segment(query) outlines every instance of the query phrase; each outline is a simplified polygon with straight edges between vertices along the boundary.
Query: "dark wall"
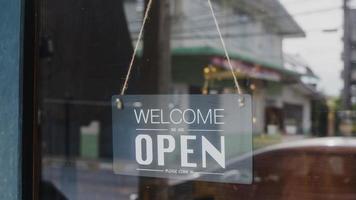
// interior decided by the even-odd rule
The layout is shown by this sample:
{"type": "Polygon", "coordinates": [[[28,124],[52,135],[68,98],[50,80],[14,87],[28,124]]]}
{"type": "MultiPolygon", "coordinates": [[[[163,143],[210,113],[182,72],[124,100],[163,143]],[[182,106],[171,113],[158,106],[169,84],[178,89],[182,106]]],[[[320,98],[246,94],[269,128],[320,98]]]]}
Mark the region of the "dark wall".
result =
{"type": "Polygon", "coordinates": [[[121,0],[80,0],[76,1],[66,0],[59,1],[41,1],[41,41],[40,54],[41,58],[40,69],[40,75],[41,127],[44,154],[59,155],[70,154],[71,157],[79,154],[79,132],[80,126],[88,125],[93,120],[98,120],[101,124],[99,151],[100,157],[111,157],[112,152],[111,129],[111,109],[110,104],[111,96],[119,93],[127,68],[132,51],[131,41],[121,0]]]}

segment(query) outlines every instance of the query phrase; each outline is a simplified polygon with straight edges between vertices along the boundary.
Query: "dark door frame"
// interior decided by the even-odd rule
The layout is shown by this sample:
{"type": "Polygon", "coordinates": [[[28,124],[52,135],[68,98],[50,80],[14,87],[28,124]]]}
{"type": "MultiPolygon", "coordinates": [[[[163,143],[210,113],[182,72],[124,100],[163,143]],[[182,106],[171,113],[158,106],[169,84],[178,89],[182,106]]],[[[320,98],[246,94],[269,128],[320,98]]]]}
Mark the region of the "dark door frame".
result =
{"type": "Polygon", "coordinates": [[[20,97],[22,105],[22,114],[21,153],[21,183],[22,199],[31,200],[39,199],[40,167],[40,150],[39,137],[37,129],[38,120],[37,115],[37,85],[36,80],[37,80],[39,44],[38,40],[39,32],[38,26],[39,12],[39,0],[22,0],[22,17],[21,15],[22,23],[22,54],[21,61],[22,61],[20,73],[20,97]]]}

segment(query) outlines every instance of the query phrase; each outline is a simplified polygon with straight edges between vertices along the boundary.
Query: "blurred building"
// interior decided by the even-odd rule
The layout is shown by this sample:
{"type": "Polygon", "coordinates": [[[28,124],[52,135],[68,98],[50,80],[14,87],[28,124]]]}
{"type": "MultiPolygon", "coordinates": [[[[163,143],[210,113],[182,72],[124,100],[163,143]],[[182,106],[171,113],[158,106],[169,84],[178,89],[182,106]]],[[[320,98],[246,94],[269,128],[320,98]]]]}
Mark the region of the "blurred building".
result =
{"type": "Polygon", "coordinates": [[[351,28],[351,43],[350,41],[351,47],[351,65],[352,71],[351,76],[351,80],[353,84],[353,86],[351,89],[353,100],[352,102],[355,103],[356,101],[356,62],[356,25],[355,27],[356,21],[356,9],[352,9],[350,14],[351,24],[353,24],[353,26],[351,28]]]}
{"type": "Polygon", "coordinates": [[[316,136],[325,136],[327,133],[326,129],[327,125],[327,121],[326,117],[328,113],[328,109],[326,105],[326,98],[318,89],[319,78],[312,70],[307,62],[303,58],[298,55],[294,55],[284,54],[284,67],[299,74],[299,78],[295,82],[284,85],[285,90],[289,90],[294,89],[293,94],[290,94],[289,97],[283,98],[285,102],[284,103],[284,126],[286,134],[293,132],[293,126],[297,128],[297,132],[302,133],[309,133],[316,136]],[[287,104],[294,104],[294,110],[291,106],[287,104]],[[295,108],[299,107],[299,109],[295,108]]]}
{"type": "Polygon", "coordinates": [[[356,43],[356,26],[354,25],[356,22],[356,9],[352,9],[351,11],[350,9],[350,24],[353,24],[350,31],[351,33],[350,41],[349,45],[351,45],[351,54],[350,61],[349,61],[351,64],[351,81],[349,90],[351,94],[351,101],[352,103],[356,103],[356,51],[355,47],[356,43]]]}
{"type": "Polygon", "coordinates": [[[351,135],[355,130],[353,122],[353,117],[352,110],[355,110],[356,100],[356,52],[355,48],[356,42],[356,25],[355,27],[356,19],[356,9],[350,7],[349,0],[344,0],[344,7],[343,5],[344,13],[344,35],[343,37],[344,47],[342,55],[344,66],[341,76],[344,81],[344,87],[342,93],[342,105],[344,110],[339,112],[338,117],[340,122],[339,129],[341,134],[347,136],[351,135]]]}
{"type": "Polygon", "coordinates": [[[347,4],[348,0],[345,0],[344,3],[344,48],[343,55],[342,55],[344,63],[344,69],[342,73],[342,77],[344,80],[344,88],[342,96],[343,98],[343,105],[344,109],[348,110],[352,109],[352,107],[356,102],[356,52],[355,48],[356,42],[356,25],[355,27],[356,19],[356,9],[351,9],[347,4]]]}
{"type": "MultiPolygon", "coordinates": [[[[302,134],[311,132],[311,111],[312,99],[317,92],[315,85],[317,81],[316,77],[305,63],[301,59],[289,55],[285,56],[282,49],[283,39],[293,37],[304,37],[305,33],[284,8],[277,0],[256,1],[242,0],[234,1],[215,1],[214,8],[226,43],[232,59],[233,66],[245,91],[253,95],[254,116],[256,121],[254,129],[254,133],[277,133],[302,134]],[[309,84],[310,79],[313,83],[309,84]]],[[[232,75],[228,68],[222,46],[206,0],[174,0],[171,5],[171,18],[172,68],[173,90],[177,93],[201,93],[203,88],[211,93],[219,93],[230,92],[233,88],[232,75]],[[207,67],[211,68],[213,73],[203,75],[203,70],[207,67]]],[[[132,38],[136,38],[141,24],[143,4],[142,0],[126,0],[125,9],[132,38]]]]}

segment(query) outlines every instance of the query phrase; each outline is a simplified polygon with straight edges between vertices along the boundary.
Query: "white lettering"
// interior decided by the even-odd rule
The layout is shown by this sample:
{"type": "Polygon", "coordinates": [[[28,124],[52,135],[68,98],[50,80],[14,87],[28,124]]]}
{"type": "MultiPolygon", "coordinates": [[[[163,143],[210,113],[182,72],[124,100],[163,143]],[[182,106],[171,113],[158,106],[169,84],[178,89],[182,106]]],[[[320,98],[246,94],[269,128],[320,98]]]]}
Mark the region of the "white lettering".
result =
{"type": "Polygon", "coordinates": [[[183,116],[183,121],[187,124],[192,124],[194,123],[196,119],[196,115],[194,111],[195,110],[190,109],[186,109],[185,111],[184,109],[183,116]],[[189,116],[192,116],[192,119],[193,120],[189,121],[186,119],[187,118],[187,114],[185,113],[190,112],[193,114],[189,116]]]}
{"type": "Polygon", "coordinates": [[[207,152],[222,168],[225,168],[225,140],[224,136],[221,136],[221,152],[218,151],[203,135],[202,137],[202,162],[203,168],[206,168],[207,166],[207,161],[206,156],[207,152]]]}
{"type": "Polygon", "coordinates": [[[193,154],[194,152],[194,150],[192,149],[188,149],[188,140],[195,140],[196,138],[196,136],[188,135],[182,135],[181,138],[181,166],[184,167],[197,167],[197,164],[195,163],[189,163],[188,160],[188,154],[193,154]]]}
{"type": "Polygon", "coordinates": [[[161,116],[159,115],[160,109],[150,109],[151,117],[151,124],[160,124],[160,122],[158,121],[154,121],[155,118],[159,118],[161,116]]]}
{"type": "Polygon", "coordinates": [[[146,115],[145,115],[143,110],[141,108],[139,115],[140,116],[137,116],[137,112],[135,108],[134,111],[135,114],[136,120],[138,124],[141,123],[141,117],[142,117],[145,124],[147,124],[148,120],[149,112],[149,110],[147,110],[146,115]]]}
{"type": "Polygon", "coordinates": [[[159,166],[163,166],[165,165],[164,156],[165,153],[173,152],[175,148],[175,141],[173,137],[174,136],[168,135],[158,135],[157,138],[158,147],[157,145],[158,157],[158,164],[159,166]],[[168,147],[165,147],[164,145],[164,141],[168,141],[168,147]]]}
{"type": "Polygon", "coordinates": [[[152,138],[148,135],[138,135],[135,140],[136,158],[136,160],[139,164],[144,165],[149,165],[152,163],[153,159],[153,149],[152,138]],[[146,158],[144,161],[143,157],[142,146],[142,141],[144,140],[146,144],[146,158]]]}
{"type": "Polygon", "coordinates": [[[173,118],[173,114],[175,111],[180,113],[182,116],[182,111],[178,109],[173,109],[170,113],[170,121],[174,124],[178,124],[182,123],[182,119],[181,116],[179,121],[174,121],[173,118]]]}
{"type": "Polygon", "coordinates": [[[216,112],[223,111],[225,110],[223,109],[214,109],[214,123],[217,124],[224,124],[223,120],[221,123],[220,121],[219,123],[218,118],[222,118],[225,116],[221,114],[220,115],[216,112]]]}
{"type": "Polygon", "coordinates": [[[224,109],[209,109],[205,114],[199,109],[195,110],[191,109],[187,109],[183,110],[176,108],[174,108],[167,113],[167,117],[162,109],[148,109],[147,111],[141,110],[138,112],[135,108],[134,111],[137,123],[139,124],[143,121],[146,125],[148,123],[155,124],[174,124],[176,125],[184,123],[187,124],[195,124],[193,123],[202,124],[215,124],[219,125],[224,124],[223,118],[225,117],[223,113],[224,109]]]}
{"type": "Polygon", "coordinates": [[[203,124],[206,124],[208,121],[209,118],[209,123],[212,124],[212,113],[210,108],[208,112],[206,115],[205,120],[203,116],[203,115],[200,110],[200,109],[197,110],[198,120],[197,123],[200,124],[200,120],[199,119],[202,119],[203,124]]]}
{"type": "MultiPolygon", "coordinates": [[[[202,161],[202,167],[207,169],[207,153],[223,168],[225,168],[225,136],[220,136],[220,151],[205,137],[201,135],[202,161]]],[[[137,163],[141,165],[151,165],[153,161],[153,144],[151,136],[147,135],[138,135],[135,140],[136,158],[137,163]]],[[[190,167],[194,168],[198,166],[196,162],[189,162],[189,155],[194,154],[196,146],[196,140],[197,136],[193,135],[180,135],[180,145],[181,167],[190,167]],[[189,142],[195,142],[191,144],[193,148],[188,147],[189,142]]],[[[158,166],[165,166],[165,157],[167,153],[173,153],[176,149],[176,143],[175,138],[171,135],[157,135],[157,160],[158,166]]]]}
{"type": "Polygon", "coordinates": [[[161,124],[169,124],[169,122],[168,121],[164,121],[163,112],[162,108],[160,111],[161,113],[161,124]]]}

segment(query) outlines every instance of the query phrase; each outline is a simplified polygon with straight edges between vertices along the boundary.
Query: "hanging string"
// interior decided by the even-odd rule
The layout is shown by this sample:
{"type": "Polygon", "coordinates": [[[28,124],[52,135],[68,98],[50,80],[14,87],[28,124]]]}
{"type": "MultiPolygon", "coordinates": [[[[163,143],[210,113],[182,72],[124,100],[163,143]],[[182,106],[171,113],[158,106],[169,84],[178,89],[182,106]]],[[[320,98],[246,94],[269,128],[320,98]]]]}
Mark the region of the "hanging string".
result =
{"type": "Polygon", "coordinates": [[[237,77],[232,66],[230,57],[226,47],[225,42],[222,35],[221,30],[219,26],[219,24],[215,15],[215,13],[212,5],[211,0],[208,0],[208,1],[212,16],[214,20],[218,33],[223,47],[228,64],[234,79],[234,81],[238,94],[242,95],[243,94],[238,82],[237,77]]]}
{"type": "MultiPolygon", "coordinates": [[[[143,21],[138,37],[134,50],[129,66],[125,81],[121,90],[121,95],[124,95],[126,90],[128,86],[128,81],[130,78],[131,73],[134,62],[140,42],[142,38],[144,28],[146,24],[148,16],[150,12],[152,5],[152,1],[154,0],[149,0],[144,16],[143,21]]],[[[238,94],[242,95],[243,94],[238,82],[237,77],[232,66],[230,57],[226,47],[225,42],[223,38],[219,24],[215,15],[215,13],[212,5],[211,0],[208,0],[209,5],[211,12],[213,18],[223,47],[227,61],[234,79],[234,81],[238,94]]]]}
{"type": "Polygon", "coordinates": [[[143,23],[140,30],[136,44],[134,50],[133,55],[132,55],[128,70],[125,80],[125,81],[121,90],[121,95],[124,95],[126,90],[128,86],[128,81],[130,78],[131,73],[134,62],[140,42],[142,38],[144,28],[147,21],[148,16],[152,6],[152,1],[154,0],[149,0],[144,16],[143,21],[143,23]]]}

